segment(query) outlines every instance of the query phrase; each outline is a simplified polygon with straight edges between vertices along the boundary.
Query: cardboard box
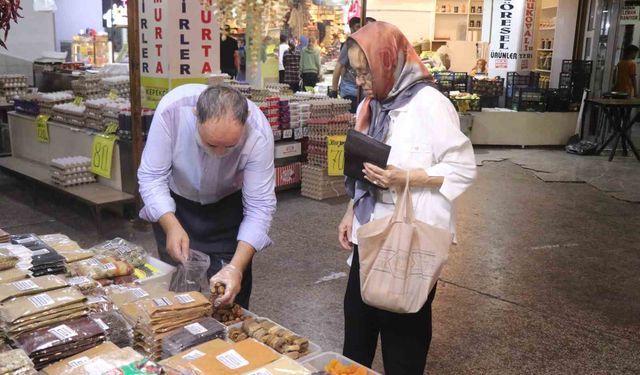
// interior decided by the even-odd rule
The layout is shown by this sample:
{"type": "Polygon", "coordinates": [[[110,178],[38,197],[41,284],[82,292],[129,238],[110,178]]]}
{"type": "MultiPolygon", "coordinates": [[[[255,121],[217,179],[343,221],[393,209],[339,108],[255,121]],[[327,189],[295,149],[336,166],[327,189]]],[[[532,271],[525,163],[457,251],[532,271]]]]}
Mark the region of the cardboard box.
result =
{"type": "Polygon", "coordinates": [[[301,181],[301,163],[297,162],[288,165],[275,168],[276,176],[276,187],[288,186],[290,185],[299,184],[301,181]]]}
{"type": "MultiPolygon", "coordinates": [[[[275,159],[281,159],[294,157],[302,155],[302,144],[299,142],[293,141],[291,142],[280,142],[275,145],[275,159]]],[[[291,131],[290,129],[286,131],[291,131]]]]}
{"type": "Polygon", "coordinates": [[[231,348],[223,348],[212,352],[191,362],[188,366],[196,373],[223,375],[238,375],[255,370],[271,363],[280,358],[280,355],[265,345],[253,339],[249,339],[233,344],[231,348]]]}

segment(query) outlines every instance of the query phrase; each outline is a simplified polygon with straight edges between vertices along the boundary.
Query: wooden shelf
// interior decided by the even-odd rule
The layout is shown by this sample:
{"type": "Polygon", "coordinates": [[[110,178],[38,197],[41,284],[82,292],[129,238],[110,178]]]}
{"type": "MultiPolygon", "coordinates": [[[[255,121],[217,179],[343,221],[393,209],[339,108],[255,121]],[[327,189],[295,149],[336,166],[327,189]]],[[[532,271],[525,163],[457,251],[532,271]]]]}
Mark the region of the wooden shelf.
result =
{"type": "Polygon", "coordinates": [[[547,7],[542,7],[542,10],[556,9],[559,7],[557,6],[545,6],[547,7]]]}
{"type": "Polygon", "coordinates": [[[469,15],[474,16],[483,16],[483,13],[469,13],[469,15]]]}
{"type": "Polygon", "coordinates": [[[551,73],[551,70],[541,69],[535,69],[535,71],[543,73],[551,73]]]}
{"type": "Polygon", "coordinates": [[[482,30],[482,27],[468,27],[469,30],[482,30]]]}
{"type": "Polygon", "coordinates": [[[555,50],[551,49],[538,49],[538,51],[545,52],[552,52],[555,50]]]}
{"type": "Polygon", "coordinates": [[[469,15],[469,13],[462,13],[446,12],[436,12],[437,15],[469,15]]]}
{"type": "Polygon", "coordinates": [[[554,31],[555,29],[555,27],[551,28],[539,28],[540,31],[554,31]]]}

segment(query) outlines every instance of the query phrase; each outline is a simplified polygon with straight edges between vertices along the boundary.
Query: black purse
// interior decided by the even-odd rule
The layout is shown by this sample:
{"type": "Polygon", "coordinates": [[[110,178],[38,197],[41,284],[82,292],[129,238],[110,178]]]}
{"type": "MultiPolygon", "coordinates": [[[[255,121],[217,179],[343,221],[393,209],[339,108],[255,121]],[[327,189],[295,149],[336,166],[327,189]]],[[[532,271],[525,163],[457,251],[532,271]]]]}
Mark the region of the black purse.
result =
{"type": "Polygon", "coordinates": [[[344,172],[345,176],[353,178],[369,184],[375,186],[365,179],[363,171],[365,162],[373,164],[381,168],[386,169],[389,156],[392,147],[363,133],[351,129],[347,131],[347,136],[344,148],[345,161],[344,172]]]}

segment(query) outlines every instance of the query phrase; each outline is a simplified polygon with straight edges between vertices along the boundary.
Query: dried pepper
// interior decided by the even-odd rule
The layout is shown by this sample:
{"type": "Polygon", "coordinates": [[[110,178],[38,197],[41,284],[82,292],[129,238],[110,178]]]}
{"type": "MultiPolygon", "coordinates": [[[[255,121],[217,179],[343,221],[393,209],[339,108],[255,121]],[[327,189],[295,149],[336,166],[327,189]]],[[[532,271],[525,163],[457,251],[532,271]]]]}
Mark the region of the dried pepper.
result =
{"type": "Polygon", "coordinates": [[[18,19],[23,17],[18,13],[22,8],[20,5],[20,0],[0,0],[0,31],[4,30],[4,34],[3,38],[0,38],[0,46],[6,49],[7,48],[5,43],[7,39],[9,30],[10,30],[11,22],[17,23],[18,19]]]}

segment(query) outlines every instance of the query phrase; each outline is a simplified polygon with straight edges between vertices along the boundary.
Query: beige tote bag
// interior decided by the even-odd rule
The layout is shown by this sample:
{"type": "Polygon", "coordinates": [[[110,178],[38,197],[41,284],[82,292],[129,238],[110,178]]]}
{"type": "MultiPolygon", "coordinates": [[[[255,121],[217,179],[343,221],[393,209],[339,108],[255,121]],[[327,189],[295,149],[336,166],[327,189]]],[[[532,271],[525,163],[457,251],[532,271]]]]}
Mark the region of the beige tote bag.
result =
{"type": "Polygon", "coordinates": [[[407,182],[400,198],[397,202],[394,213],[390,216],[367,223],[358,230],[358,249],[359,253],[361,293],[364,303],[383,310],[399,313],[416,313],[423,307],[431,290],[435,284],[448,257],[448,252],[453,236],[449,231],[416,220],[407,175],[407,182]]]}

